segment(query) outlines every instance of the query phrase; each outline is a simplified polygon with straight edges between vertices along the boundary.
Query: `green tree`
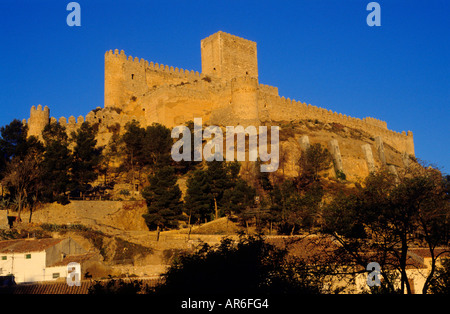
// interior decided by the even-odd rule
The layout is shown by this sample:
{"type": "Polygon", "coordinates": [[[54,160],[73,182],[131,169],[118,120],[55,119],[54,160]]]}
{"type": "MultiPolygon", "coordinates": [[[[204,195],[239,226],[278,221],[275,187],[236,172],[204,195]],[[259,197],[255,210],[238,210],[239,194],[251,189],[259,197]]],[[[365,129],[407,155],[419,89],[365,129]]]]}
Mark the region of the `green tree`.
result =
{"type": "Polygon", "coordinates": [[[194,136],[194,122],[192,121],[188,121],[185,125],[189,128],[190,132],[191,143],[190,150],[190,161],[187,161],[183,160],[179,162],[173,163],[176,168],[177,172],[181,174],[185,174],[192,170],[196,169],[197,166],[201,164],[201,162],[197,161],[194,160],[195,144],[193,140],[194,136]]]}
{"type": "Polygon", "coordinates": [[[78,130],[72,133],[72,139],[75,145],[72,153],[71,188],[72,191],[77,191],[83,194],[90,188],[89,183],[95,180],[98,176],[96,171],[100,166],[101,149],[96,146],[97,142],[96,137],[96,131],[88,122],[84,122],[78,130]]]}
{"type": "Polygon", "coordinates": [[[68,137],[64,127],[57,123],[50,123],[43,129],[44,151],[42,163],[42,173],[41,180],[43,188],[42,189],[42,194],[45,200],[50,202],[57,201],[61,203],[67,203],[66,193],[69,185],[71,176],[70,173],[72,162],[72,156],[68,146],[68,137]]]}
{"type": "Polygon", "coordinates": [[[318,217],[320,204],[322,200],[324,193],[323,189],[319,183],[316,182],[310,185],[307,190],[302,191],[302,193],[295,193],[287,200],[286,209],[286,219],[282,222],[287,228],[292,228],[290,234],[293,235],[296,230],[308,230],[309,232],[316,226],[318,217]]]}
{"type": "MultiPolygon", "coordinates": [[[[219,208],[222,204],[222,199],[225,191],[231,188],[234,184],[234,178],[230,171],[237,169],[227,166],[226,162],[222,161],[213,161],[208,163],[208,167],[206,173],[210,182],[211,192],[214,202],[214,215],[215,219],[219,219],[219,208]]],[[[236,172],[233,173],[236,175],[236,172]]]]}
{"type": "Polygon", "coordinates": [[[145,136],[143,140],[143,153],[144,159],[143,161],[145,165],[149,165],[153,167],[160,167],[169,165],[171,161],[171,149],[173,144],[173,140],[171,137],[171,130],[164,126],[160,124],[155,123],[145,129],[145,136]]]}
{"type": "Polygon", "coordinates": [[[256,178],[257,184],[261,187],[263,191],[267,192],[271,192],[273,190],[274,186],[273,187],[271,180],[270,182],[270,177],[268,172],[263,172],[259,171],[260,168],[262,164],[261,160],[258,157],[258,161],[256,163],[255,167],[257,170],[257,174],[256,178]]]}
{"type": "Polygon", "coordinates": [[[184,207],[189,219],[189,224],[203,221],[207,221],[213,218],[214,198],[211,192],[211,184],[207,172],[201,169],[199,170],[194,170],[187,181],[187,186],[186,195],[184,199],[184,207]]]}
{"type": "Polygon", "coordinates": [[[298,181],[295,179],[285,180],[280,184],[274,186],[273,190],[269,194],[270,198],[263,205],[265,215],[263,217],[266,223],[274,224],[280,234],[288,234],[292,235],[297,232],[303,230],[309,231],[318,226],[319,221],[321,204],[324,194],[324,190],[319,181],[313,181],[298,191],[298,181]]]}
{"type": "Polygon", "coordinates": [[[0,179],[2,176],[2,172],[6,169],[7,163],[11,161],[15,156],[22,160],[27,156],[30,150],[35,151],[33,153],[42,152],[43,148],[41,143],[37,139],[35,136],[27,137],[28,127],[18,120],[16,119],[9,124],[0,128],[0,179]]]}
{"type": "Polygon", "coordinates": [[[122,166],[127,170],[130,170],[134,173],[136,169],[140,170],[144,166],[145,162],[145,157],[143,149],[144,144],[143,140],[145,136],[145,129],[140,127],[139,122],[133,120],[125,125],[126,132],[122,136],[121,140],[124,144],[124,151],[125,157],[123,160],[122,166]]]}
{"type": "Polygon", "coordinates": [[[295,185],[293,180],[285,180],[279,185],[275,185],[273,189],[270,193],[270,198],[269,211],[270,215],[266,218],[271,222],[275,222],[280,233],[287,234],[293,228],[288,226],[286,222],[289,216],[288,214],[290,199],[296,195],[296,190],[295,185]],[[288,227],[289,231],[286,229],[288,227]]]}
{"type": "Polygon", "coordinates": [[[206,221],[219,218],[222,214],[229,214],[233,211],[240,211],[243,209],[237,207],[242,205],[245,208],[249,203],[249,199],[254,200],[255,190],[239,177],[240,165],[238,162],[227,163],[222,161],[213,161],[207,163],[207,168],[194,171],[187,181],[187,190],[185,198],[185,211],[195,222],[206,221]]]}
{"type": "Polygon", "coordinates": [[[182,213],[183,205],[181,199],[181,191],[177,183],[177,178],[172,167],[167,166],[157,171],[154,175],[150,175],[148,179],[150,184],[141,192],[147,203],[148,211],[143,216],[150,230],[162,230],[174,228],[177,228],[179,220],[184,220],[182,213]]]}
{"type": "Polygon", "coordinates": [[[122,136],[121,141],[123,144],[125,156],[122,163],[122,169],[132,172],[133,180],[140,177],[142,170],[146,167],[150,167],[151,172],[155,172],[157,168],[168,166],[171,164],[171,149],[173,142],[170,129],[160,124],[153,124],[146,128],[140,127],[139,122],[134,120],[126,124],[125,128],[126,132],[122,136]]]}
{"type": "Polygon", "coordinates": [[[103,186],[106,187],[115,181],[115,180],[119,174],[118,168],[121,168],[115,166],[115,161],[120,160],[121,156],[120,141],[120,135],[114,132],[108,143],[109,144],[102,148],[102,153],[100,157],[100,162],[98,170],[100,175],[103,176],[103,186]]]}
{"type": "Polygon", "coordinates": [[[253,207],[255,202],[256,190],[252,187],[244,180],[239,178],[232,187],[224,191],[222,202],[222,210],[224,214],[228,215],[234,214],[239,215],[243,214],[246,209],[253,207]]]}
{"type": "Polygon", "coordinates": [[[300,166],[302,170],[302,174],[305,178],[309,178],[315,181],[319,179],[319,173],[330,168],[331,168],[332,162],[331,154],[329,153],[328,149],[324,148],[318,143],[311,145],[301,156],[299,162],[300,166]]]}

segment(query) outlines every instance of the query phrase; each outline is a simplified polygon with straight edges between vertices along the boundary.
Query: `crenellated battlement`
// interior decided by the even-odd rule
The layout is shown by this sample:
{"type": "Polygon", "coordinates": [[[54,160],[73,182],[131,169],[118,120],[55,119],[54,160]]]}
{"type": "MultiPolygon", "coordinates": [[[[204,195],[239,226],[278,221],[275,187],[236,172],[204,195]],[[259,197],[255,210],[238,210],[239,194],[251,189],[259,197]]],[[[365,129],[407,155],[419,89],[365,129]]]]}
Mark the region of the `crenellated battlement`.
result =
{"type": "Polygon", "coordinates": [[[259,84],[259,88],[260,92],[265,93],[272,95],[279,96],[279,92],[278,87],[276,87],[268,85],[263,84],[259,84]]]}
{"type": "Polygon", "coordinates": [[[364,120],[366,123],[374,125],[382,128],[386,128],[387,130],[387,123],[384,121],[375,118],[369,117],[364,118],[364,120]]]}
{"type": "Polygon", "coordinates": [[[278,97],[271,95],[264,97],[263,104],[268,111],[268,115],[272,121],[314,120],[317,120],[324,123],[335,123],[366,132],[374,136],[381,136],[385,142],[389,144],[393,147],[402,152],[404,151],[411,155],[415,155],[414,149],[413,132],[409,131],[398,132],[387,129],[387,122],[369,117],[361,119],[349,116],[309,104],[283,97],[278,97]]]}
{"type": "Polygon", "coordinates": [[[187,70],[180,68],[162,64],[147,61],[142,58],[134,57],[130,55],[127,56],[123,50],[119,51],[118,49],[110,50],[105,53],[105,58],[109,58],[111,57],[116,58],[120,60],[124,63],[128,65],[132,65],[145,68],[149,70],[156,71],[171,75],[176,75],[181,77],[197,79],[203,77],[198,71],[191,70],[187,70]]]}
{"type": "Polygon", "coordinates": [[[115,49],[114,51],[110,50],[105,53],[105,107],[116,107],[125,110],[132,110],[131,98],[139,99],[148,94],[156,87],[168,84],[178,84],[197,81],[205,76],[196,71],[184,69],[167,65],[152,62],[136,57],[127,54],[122,50],[115,49]]]}

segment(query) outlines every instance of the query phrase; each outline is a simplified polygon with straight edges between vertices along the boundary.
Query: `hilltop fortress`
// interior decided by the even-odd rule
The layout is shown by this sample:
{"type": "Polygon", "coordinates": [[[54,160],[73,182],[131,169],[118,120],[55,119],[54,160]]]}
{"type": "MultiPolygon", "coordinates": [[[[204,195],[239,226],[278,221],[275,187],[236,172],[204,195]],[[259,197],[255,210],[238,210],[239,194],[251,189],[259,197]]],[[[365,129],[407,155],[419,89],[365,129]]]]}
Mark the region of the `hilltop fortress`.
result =
{"type": "Polygon", "coordinates": [[[279,125],[283,132],[283,124],[293,126],[296,122],[304,121],[303,130],[293,135],[299,151],[311,142],[325,142],[333,154],[336,169],[349,173],[353,172],[361,176],[382,164],[395,168],[406,166],[410,156],[415,156],[413,135],[411,131],[399,133],[388,129],[386,122],[371,118],[355,118],[280,96],[277,87],[260,84],[258,76],[257,43],[226,33],[220,31],[201,41],[202,73],[176,68],[125,55],[124,51],[114,50],[107,51],[105,55],[104,108],[99,107],[88,113],[86,117],[50,118],[50,112],[47,106],[32,107],[28,121],[29,135],[40,136],[43,129],[50,121],[57,122],[65,126],[69,134],[74,131],[85,121],[99,125],[98,145],[106,145],[114,132],[122,133],[127,122],[137,120],[143,128],[157,122],[171,128],[202,117],[204,124],[224,126],[251,125],[279,125]],[[314,129],[318,125],[311,125],[312,121],[320,122],[329,134],[315,137],[314,129]],[[348,130],[358,130],[367,136],[358,140],[352,139],[348,130]],[[339,130],[346,129],[347,135],[331,134],[330,126],[338,126],[339,130]]]}

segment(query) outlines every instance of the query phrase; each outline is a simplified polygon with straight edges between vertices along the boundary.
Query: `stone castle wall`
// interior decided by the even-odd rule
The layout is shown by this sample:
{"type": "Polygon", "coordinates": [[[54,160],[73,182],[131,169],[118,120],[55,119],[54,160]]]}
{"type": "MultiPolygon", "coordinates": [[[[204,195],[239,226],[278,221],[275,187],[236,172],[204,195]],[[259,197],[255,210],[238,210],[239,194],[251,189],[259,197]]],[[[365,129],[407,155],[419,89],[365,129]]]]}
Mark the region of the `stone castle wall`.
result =
{"type": "Polygon", "coordinates": [[[197,72],[176,68],[175,67],[151,62],[131,56],[126,56],[123,50],[119,52],[117,48],[115,51],[109,50],[105,55],[105,107],[116,107],[120,108],[128,104],[133,96],[138,97],[144,96],[156,87],[164,85],[176,85],[200,79],[200,74],[197,72]]]}
{"type": "Polygon", "coordinates": [[[395,148],[400,152],[405,152],[415,157],[413,133],[411,131],[399,133],[388,129],[386,122],[369,117],[362,119],[352,117],[329,110],[286,98],[268,94],[264,95],[260,93],[260,110],[264,113],[262,118],[266,121],[282,121],[305,120],[318,120],[325,123],[336,123],[366,132],[374,137],[381,136],[385,142],[395,148]]]}

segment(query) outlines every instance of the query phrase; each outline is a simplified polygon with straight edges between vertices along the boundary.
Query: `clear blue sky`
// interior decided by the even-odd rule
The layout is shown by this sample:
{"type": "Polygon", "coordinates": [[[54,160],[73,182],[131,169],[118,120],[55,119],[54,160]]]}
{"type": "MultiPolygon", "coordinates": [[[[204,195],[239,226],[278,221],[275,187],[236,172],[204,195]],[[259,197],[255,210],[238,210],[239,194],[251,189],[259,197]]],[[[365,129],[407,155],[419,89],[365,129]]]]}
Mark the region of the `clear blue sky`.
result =
{"type": "Polygon", "coordinates": [[[103,104],[104,52],[111,49],[122,49],[129,55],[172,66],[201,72],[200,40],[220,30],[258,42],[259,72],[260,82],[279,87],[280,95],[359,118],[369,116],[387,121],[389,129],[400,131],[414,131],[416,156],[450,173],[449,123],[450,111],[450,0],[407,1],[403,0],[376,1],[381,5],[381,27],[369,27],[366,23],[368,0],[297,0],[293,1],[235,0],[176,0],[145,1],[83,0],[77,1],[81,6],[81,27],[69,27],[66,23],[68,0],[0,0],[0,109],[0,125],[6,125],[15,118],[21,119],[28,118],[31,105],[48,105],[54,118],[84,115],[103,104]]]}

